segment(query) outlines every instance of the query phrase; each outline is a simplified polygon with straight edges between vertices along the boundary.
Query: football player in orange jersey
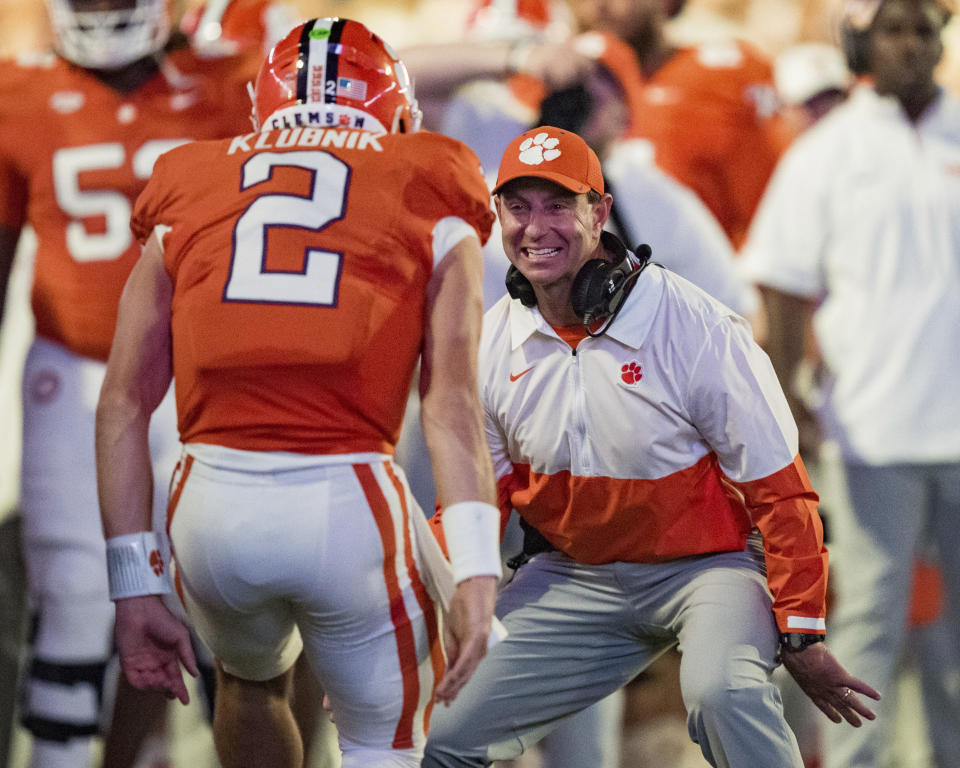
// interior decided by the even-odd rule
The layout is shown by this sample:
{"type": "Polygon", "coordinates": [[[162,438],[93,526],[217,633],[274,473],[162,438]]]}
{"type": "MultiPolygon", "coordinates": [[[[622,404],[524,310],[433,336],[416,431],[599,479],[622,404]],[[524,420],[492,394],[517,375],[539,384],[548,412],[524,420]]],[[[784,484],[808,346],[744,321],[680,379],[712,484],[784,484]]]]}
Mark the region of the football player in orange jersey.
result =
{"type": "Polygon", "coordinates": [[[668,39],[665,28],[668,17],[680,11],[683,4],[669,0],[621,0],[617,1],[573,0],[571,4],[582,29],[599,30],[618,35],[633,47],[646,82],[639,99],[632,106],[631,135],[647,139],[654,145],[657,165],[697,192],[712,211],[736,247],[741,244],[770,173],[789,138],[779,116],[770,63],[755,48],[736,40],[720,40],[693,46],[675,47],[668,39]]]}
{"type": "MultiPolygon", "coordinates": [[[[121,288],[140,250],[129,231],[129,214],[158,154],[186,140],[230,135],[244,128],[250,111],[246,83],[256,71],[261,51],[202,60],[180,39],[172,40],[169,0],[49,0],[48,7],[57,52],[27,55],[0,63],[0,288],[5,285],[22,229],[32,227],[37,239],[32,301],[37,330],[24,370],[24,422],[21,499],[29,590],[37,618],[22,714],[33,735],[34,766],[86,766],[91,739],[99,730],[104,665],[111,653],[110,629],[113,617],[103,565],[103,538],[97,513],[93,441],[94,408],[114,328],[121,288]]],[[[155,507],[162,515],[166,483],[179,451],[171,401],[154,420],[153,444],[159,479],[155,507]]]]}
{"type": "Polygon", "coordinates": [[[303,751],[287,698],[294,662],[303,648],[333,705],[345,767],[419,766],[434,700],[451,703],[486,651],[500,566],[495,488],[476,387],[476,357],[481,311],[481,244],[489,235],[493,214],[477,157],[458,141],[418,130],[420,115],[405,68],[382,40],[356,21],[329,18],[308,20],[274,47],[257,76],[254,101],[255,132],[222,140],[193,142],[162,155],[133,211],[132,230],[145,247],[127,282],[96,416],[97,464],[110,593],[117,606],[116,637],[122,669],[132,684],[187,700],[181,668],[196,672],[186,628],[163,603],[166,566],[150,516],[149,419],[174,377],[182,456],[173,480],[168,519],[177,590],[192,623],[219,661],[214,740],[223,766],[300,766],[303,751]],[[419,356],[423,427],[430,448],[452,561],[444,560],[393,456],[410,382],[419,356]],[[445,665],[435,603],[449,606],[445,665]]]}

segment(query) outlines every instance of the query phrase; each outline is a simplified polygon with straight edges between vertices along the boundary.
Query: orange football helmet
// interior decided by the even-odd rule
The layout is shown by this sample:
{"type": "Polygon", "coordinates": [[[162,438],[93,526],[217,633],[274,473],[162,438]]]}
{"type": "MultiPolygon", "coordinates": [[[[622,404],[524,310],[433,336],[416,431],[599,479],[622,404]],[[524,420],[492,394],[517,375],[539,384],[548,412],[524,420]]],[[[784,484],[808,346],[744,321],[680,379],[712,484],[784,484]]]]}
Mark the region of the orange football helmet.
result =
{"type": "Polygon", "coordinates": [[[405,67],[386,42],[357,21],[333,17],[312,19],[294,28],[273,48],[260,69],[252,95],[254,125],[259,130],[300,126],[357,128],[380,132],[414,132],[420,128],[421,113],[413,94],[413,86],[405,67]]]}

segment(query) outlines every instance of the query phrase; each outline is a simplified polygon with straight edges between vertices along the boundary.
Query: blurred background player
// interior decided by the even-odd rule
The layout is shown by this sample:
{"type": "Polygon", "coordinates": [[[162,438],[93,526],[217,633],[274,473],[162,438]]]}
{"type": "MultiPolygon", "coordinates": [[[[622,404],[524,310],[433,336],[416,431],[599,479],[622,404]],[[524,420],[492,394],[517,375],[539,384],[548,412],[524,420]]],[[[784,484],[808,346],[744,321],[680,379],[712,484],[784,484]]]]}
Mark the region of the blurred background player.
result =
{"type": "Polygon", "coordinates": [[[738,39],[716,39],[696,45],[674,45],[667,35],[667,19],[682,10],[683,3],[660,0],[635,0],[631,2],[602,2],[598,0],[570,0],[581,31],[602,31],[621,38],[632,47],[645,84],[637,99],[631,98],[630,135],[650,140],[657,165],[697,193],[715,215],[736,249],[741,245],[760,196],[787,139],[780,119],[770,63],[755,47],[738,39]]]}
{"type": "Polygon", "coordinates": [[[891,690],[895,671],[904,651],[916,557],[929,555],[928,542],[942,571],[951,649],[940,672],[953,689],[930,716],[950,732],[933,738],[936,765],[955,763],[958,746],[943,747],[958,734],[956,662],[960,657],[960,564],[956,527],[960,514],[960,409],[941,384],[956,377],[955,330],[960,324],[960,207],[960,176],[955,172],[960,155],[960,104],[936,84],[933,74],[943,52],[941,36],[950,9],[937,0],[852,0],[844,6],[843,29],[850,69],[865,79],[848,98],[797,140],[779,165],[754,222],[745,256],[748,272],[760,283],[769,322],[769,350],[811,451],[822,432],[839,446],[849,503],[831,509],[836,599],[830,627],[835,647],[856,674],[870,674],[886,699],[876,723],[855,734],[825,729],[825,766],[838,767],[885,765],[894,723],[891,690]],[[815,416],[798,395],[795,382],[810,316],[825,375],[819,387],[815,416]]]}
{"type": "MultiPolygon", "coordinates": [[[[487,169],[494,168],[512,130],[527,128],[536,118],[539,102],[548,91],[566,85],[587,71],[584,61],[602,59],[619,74],[630,113],[629,135],[646,139],[653,145],[657,165],[696,192],[711,210],[736,248],[740,245],[770,173],[789,138],[780,117],[770,61],[751,44],[731,38],[715,39],[696,45],[673,45],[667,34],[667,20],[681,11],[684,3],[659,0],[608,2],[597,0],[571,0],[565,5],[545,0],[526,2],[481,2],[459,56],[451,45],[451,62],[471,59],[472,41],[492,39],[510,44],[506,58],[489,56],[487,70],[495,74],[463,88],[445,108],[439,129],[473,146],[487,169]],[[608,42],[612,37],[623,39],[629,46],[608,42]],[[603,34],[571,37],[577,31],[603,34]]],[[[408,57],[419,84],[427,71],[442,72],[442,68],[424,67],[420,56],[408,57]]]]}
{"type": "Polygon", "coordinates": [[[168,516],[179,593],[192,623],[218,658],[218,687],[213,733],[223,768],[247,766],[298,768],[304,756],[287,698],[295,660],[304,649],[331,702],[345,766],[419,766],[434,701],[451,703],[485,652],[500,569],[495,489],[476,388],[476,354],[480,323],[480,246],[492,222],[488,193],[475,155],[461,143],[419,129],[420,115],[405,68],[382,39],[352,20],[323,17],[294,28],[271,52],[257,76],[254,99],[255,132],[222,140],[190,143],[162,155],[134,210],[131,226],[146,249],[127,282],[97,414],[97,465],[119,657],[132,684],[186,698],[179,662],[196,674],[185,628],[162,602],[150,526],[148,432],[150,415],[175,375],[178,424],[184,447],[168,516]],[[451,546],[451,572],[392,458],[412,373],[421,353],[422,414],[451,546]],[[444,663],[434,600],[449,600],[444,663]],[[133,576],[147,576],[144,584],[126,588],[133,576]],[[118,555],[136,554],[135,568],[118,555]]]}
{"type": "MultiPolygon", "coordinates": [[[[26,566],[35,626],[21,712],[33,736],[33,766],[86,766],[92,737],[99,734],[104,666],[110,654],[113,610],[107,598],[102,533],[98,519],[92,445],[93,411],[113,333],[120,290],[140,251],[128,228],[129,213],[159,154],[190,139],[231,135],[244,128],[250,111],[245,82],[253,75],[260,52],[202,60],[182,38],[171,35],[173,22],[167,0],[50,0],[47,4],[56,53],[43,53],[3,63],[0,74],[0,264],[5,283],[22,230],[28,226],[37,235],[31,300],[37,333],[28,353],[23,379],[23,450],[21,484],[26,566]]],[[[153,438],[158,477],[155,511],[163,513],[166,483],[179,451],[170,401],[157,416],[153,438]]],[[[160,697],[138,695],[124,701],[115,710],[128,718],[123,737],[136,744],[135,731],[166,705],[160,697]]]]}
{"type": "Polygon", "coordinates": [[[629,243],[647,243],[658,254],[657,261],[697,285],[744,317],[751,318],[758,307],[755,293],[739,269],[730,243],[712,214],[695,194],[656,166],[649,141],[628,137],[629,119],[627,88],[602,57],[595,62],[588,75],[574,86],[550,93],[541,103],[538,124],[549,125],[578,133],[600,157],[614,201],[607,227],[629,243]]]}

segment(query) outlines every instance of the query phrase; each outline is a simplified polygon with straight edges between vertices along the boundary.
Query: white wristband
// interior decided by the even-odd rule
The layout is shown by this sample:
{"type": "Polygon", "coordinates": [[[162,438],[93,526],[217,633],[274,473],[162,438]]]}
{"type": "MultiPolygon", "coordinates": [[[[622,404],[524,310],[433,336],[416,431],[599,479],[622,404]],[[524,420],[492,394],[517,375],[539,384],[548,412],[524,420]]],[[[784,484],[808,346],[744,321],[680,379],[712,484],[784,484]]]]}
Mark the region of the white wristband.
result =
{"type": "Polygon", "coordinates": [[[147,595],[166,594],[171,591],[161,552],[159,535],[155,532],[144,531],[136,533],[107,538],[106,547],[109,594],[111,600],[147,595]]]}
{"type": "Polygon", "coordinates": [[[444,509],[441,518],[455,584],[473,576],[482,575],[493,575],[499,578],[501,574],[501,566],[499,540],[500,524],[500,514],[498,509],[490,504],[474,501],[456,503],[444,509]]]}

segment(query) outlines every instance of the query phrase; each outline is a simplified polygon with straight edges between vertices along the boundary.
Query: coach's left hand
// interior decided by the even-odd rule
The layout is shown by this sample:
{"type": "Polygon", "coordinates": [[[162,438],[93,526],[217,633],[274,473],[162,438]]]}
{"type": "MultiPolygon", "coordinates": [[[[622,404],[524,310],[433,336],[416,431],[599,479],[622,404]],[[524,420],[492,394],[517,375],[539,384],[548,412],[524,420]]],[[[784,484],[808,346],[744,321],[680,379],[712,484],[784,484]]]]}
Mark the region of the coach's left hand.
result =
{"type": "Polygon", "coordinates": [[[870,686],[849,674],[826,647],[821,641],[798,651],[785,651],[781,653],[782,663],[804,692],[829,719],[836,723],[846,721],[856,728],[862,725],[861,716],[869,720],[875,719],[875,715],[857,695],[862,694],[874,700],[880,700],[880,694],[870,686]]]}

